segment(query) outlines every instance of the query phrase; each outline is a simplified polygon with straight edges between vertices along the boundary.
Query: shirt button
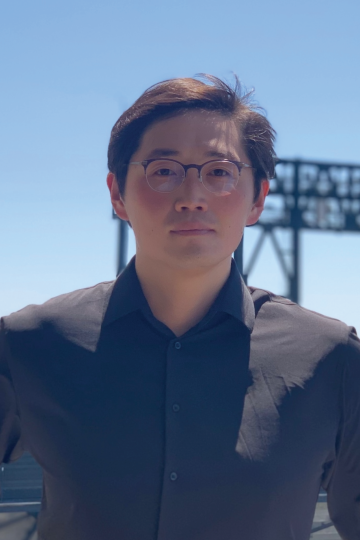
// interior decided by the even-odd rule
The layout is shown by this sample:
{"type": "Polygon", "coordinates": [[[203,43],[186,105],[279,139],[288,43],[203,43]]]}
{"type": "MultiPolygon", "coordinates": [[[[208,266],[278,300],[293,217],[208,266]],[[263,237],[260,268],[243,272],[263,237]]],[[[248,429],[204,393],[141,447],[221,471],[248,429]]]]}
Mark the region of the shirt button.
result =
{"type": "Polygon", "coordinates": [[[174,412],[179,412],[180,408],[180,407],[179,405],[175,403],[176,404],[173,404],[172,408],[174,412]]]}
{"type": "Polygon", "coordinates": [[[179,342],[175,342],[175,345],[174,345],[177,350],[179,350],[181,347],[181,343],[179,342]]]}
{"type": "Polygon", "coordinates": [[[172,481],[176,481],[178,477],[177,474],[178,473],[172,472],[170,475],[171,482],[172,481]]]}

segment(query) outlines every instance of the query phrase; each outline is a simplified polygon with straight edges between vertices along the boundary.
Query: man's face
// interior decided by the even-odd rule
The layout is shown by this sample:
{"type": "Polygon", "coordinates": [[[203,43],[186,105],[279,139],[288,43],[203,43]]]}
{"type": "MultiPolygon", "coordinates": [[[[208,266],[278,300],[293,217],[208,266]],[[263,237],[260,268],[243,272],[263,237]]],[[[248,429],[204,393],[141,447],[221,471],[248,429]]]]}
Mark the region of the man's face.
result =
{"type": "MultiPolygon", "coordinates": [[[[171,193],[159,193],[150,188],[147,182],[142,165],[129,165],[124,198],[120,197],[116,181],[112,172],[108,176],[108,185],[111,192],[113,206],[118,216],[122,219],[130,221],[135,234],[137,255],[146,260],[177,268],[193,270],[215,266],[230,257],[240,242],[245,225],[255,224],[261,214],[268,189],[268,181],[263,181],[259,198],[254,203],[254,182],[252,169],[243,169],[235,190],[228,195],[220,196],[209,191],[200,183],[197,169],[189,169],[183,184],[171,193]]],[[[139,147],[130,160],[138,162],[153,158],[166,158],[174,159],[186,165],[191,163],[200,165],[212,159],[227,159],[252,164],[243,149],[239,130],[234,121],[216,113],[200,111],[194,111],[160,121],[150,126],[143,136],[139,147]]]]}

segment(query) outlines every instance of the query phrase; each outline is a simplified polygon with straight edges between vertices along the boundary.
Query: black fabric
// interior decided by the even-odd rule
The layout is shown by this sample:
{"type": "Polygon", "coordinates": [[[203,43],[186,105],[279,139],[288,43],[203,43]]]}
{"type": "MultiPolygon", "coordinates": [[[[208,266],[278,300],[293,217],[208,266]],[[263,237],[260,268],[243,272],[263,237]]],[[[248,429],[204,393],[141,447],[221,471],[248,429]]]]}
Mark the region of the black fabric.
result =
{"type": "Polygon", "coordinates": [[[230,276],[205,318],[178,339],[169,328],[154,318],[142,292],[133,260],[115,282],[104,283],[52,299],[41,306],[30,306],[3,319],[0,335],[0,459],[7,461],[19,457],[22,448],[28,449],[44,469],[44,498],[39,521],[39,540],[308,540],[319,487],[327,489],[331,517],[345,540],[360,540],[360,344],[354,333],[344,324],[306,310],[289,301],[265,291],[245,288],[234,262],[230,276]]]}

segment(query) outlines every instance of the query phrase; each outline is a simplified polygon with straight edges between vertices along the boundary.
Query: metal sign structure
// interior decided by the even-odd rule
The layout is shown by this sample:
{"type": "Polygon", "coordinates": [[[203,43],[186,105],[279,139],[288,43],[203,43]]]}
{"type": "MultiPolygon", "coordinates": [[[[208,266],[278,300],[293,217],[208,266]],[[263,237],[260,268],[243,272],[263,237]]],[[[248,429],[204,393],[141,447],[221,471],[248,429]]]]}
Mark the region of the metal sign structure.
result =
{"type": "Polygon", "coordinates": [[[299,302],[300,276],[300,234],[302,230],[341,232],[360,232],[360,164],[327,163],[314,161],[281,159],[276,166],[276,176],[271,182],[271,189],[262,215],[256,226],[262,228],[257,242],[253,248],[249,261],[244,269],[244,275],[248,276],[252,271],[266,239],[268,236],[288,285],[287,296],[295,302],[299,302]],[[279,229],[287,229],[291,234],[291,247],[285,249],[281,244],[276,234],[279,229]]]}
{"type": "MultiPolygon", "coordinates": [[[[265,241],[268,236],[288,285],[287,296],[295,302],[299,302],[300,268],[300,235],[302,230],[342,232],[360,232],[360,164],[327,163],[314,161],[279,159],[276,168],[276,176],[271,182],[271,189],[262,215],[256,226],[261,228],[261,233],[243,270],[243,249],[242,242],[233,255],[245,278],[251,274],[265,241]],[[282,246],[277,234],[278,229],[290,231],[291,247],[286,249],[282,246]]],[[[118,267],[117,274],[125,267],[127,260],[128,226],[126,222],[119,220],[118,267]]]]}

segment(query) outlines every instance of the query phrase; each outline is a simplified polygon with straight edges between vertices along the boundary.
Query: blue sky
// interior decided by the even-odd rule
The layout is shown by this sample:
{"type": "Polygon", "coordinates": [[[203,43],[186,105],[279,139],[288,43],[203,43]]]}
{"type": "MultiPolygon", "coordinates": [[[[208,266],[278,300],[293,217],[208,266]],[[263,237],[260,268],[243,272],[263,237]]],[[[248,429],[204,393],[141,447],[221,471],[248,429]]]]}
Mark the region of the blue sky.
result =
{"type": "MultiPolygon", "coordinates": [[[[14,0],[2,5],[0,24],[0,63],[1,67],[0,108],[0,313],[4,315],[29,303],[38,303],[58,294],[113,278],[115,273],[117,227],[113,220],[105,184],[107,146],[111,127],[119,115],[150,85],[166,78],[206,72],[231,80],[231,73],[236,72],[247,88],[254,87],[257,100],[265,109],[278,134],[276,149],[279,156],[360,163],[360,39],[359,35],[360,5],[359,0],[289,2],[284,0],[243,2],[188,1],[172,2],[64,0],[60,2],[14,0]]],[[[301,304],[343,320],[360,328],[360,234],[302,234],[303,272],[301,304]]],[[[284,294],[284,284],[272,252],[266,249],[249,282],[284,294]]],[[[251,247],[256,231],[246,232],[246,253],[251,247]]],[[[131,241],[128,256],[135,250],[131,241]]]]}

